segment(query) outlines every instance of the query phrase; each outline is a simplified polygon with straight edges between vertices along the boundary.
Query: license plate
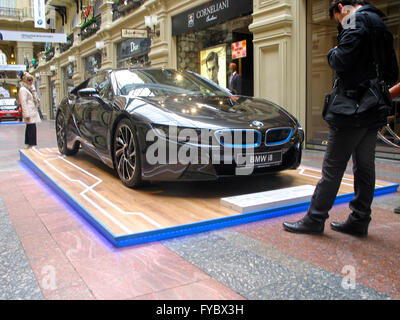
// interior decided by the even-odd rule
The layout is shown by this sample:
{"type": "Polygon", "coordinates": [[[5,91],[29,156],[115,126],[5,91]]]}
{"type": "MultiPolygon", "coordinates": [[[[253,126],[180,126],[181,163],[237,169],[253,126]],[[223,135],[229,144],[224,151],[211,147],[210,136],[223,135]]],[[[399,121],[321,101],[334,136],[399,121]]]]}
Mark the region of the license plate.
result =
{"type": "Polygon", "coordinates": [[[13,117],[15,115],[11,114],[6,114],[5,117],[13,117]]]}
{"type": "Polygon", "coordinates": [[[278,151],[268,152],[262,153],[258,153],[238,154],[237,157],[236,162],[238,166],[247,166],[264,167],[276,165],[280,165],[282,162],[282,151],[280,150],[278,151]]]}

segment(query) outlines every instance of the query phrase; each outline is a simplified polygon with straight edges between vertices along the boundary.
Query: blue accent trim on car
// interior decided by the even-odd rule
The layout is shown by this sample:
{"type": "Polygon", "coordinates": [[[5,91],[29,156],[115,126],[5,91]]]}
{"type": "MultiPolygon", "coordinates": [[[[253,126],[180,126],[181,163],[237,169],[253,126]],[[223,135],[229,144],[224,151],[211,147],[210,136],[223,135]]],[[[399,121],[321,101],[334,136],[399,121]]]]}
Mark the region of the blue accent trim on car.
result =
{"type": "Polygon", "coordinates": [[[225,147],[238,148],[256,148],[260,146],[261,144],[261,136],[262,138],[261,132],[257,131],[259,130],[249,129],[221,129],[215,131],[215,135],[218,141],[221,145],[225,147]],[[257,141],[256,143],[247,145],[248,144],[225,144],[221,142],[220,137],[219,135],[218,137],[218,133],[223,132],[237,132],[239,131],[244,132],[242,131],[248,132],[246,131],[255,132],[257,135],[257,141]]]}
{"type": "Polygon", "coordinates": [[[284,144],[290,141],[291,138],[293,134],[293,129],[289,127],[286,127],[282,128],[277,128],[269,129],[266,131],[265,140],[265,145],[268,146],[274,146],[284,144]],[[282,129],[286,130],[289,129],[290,131],[290,133],[286,139],[284,140],[271,143],[269,143],[267,142],[268,132],[278,130],[282,130],[282,129]]]}

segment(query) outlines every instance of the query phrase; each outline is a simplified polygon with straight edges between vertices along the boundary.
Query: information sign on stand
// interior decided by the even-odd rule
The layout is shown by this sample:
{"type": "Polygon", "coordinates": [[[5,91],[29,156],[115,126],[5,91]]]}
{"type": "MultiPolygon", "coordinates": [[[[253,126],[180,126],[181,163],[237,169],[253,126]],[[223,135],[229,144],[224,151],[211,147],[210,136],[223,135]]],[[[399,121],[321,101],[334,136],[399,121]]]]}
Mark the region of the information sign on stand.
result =
{"type": "Polygon", "coordinates": [[[296,203],[307,201],[311,200],[313,194],[316,186],[308,185],[299,186],[268,191],[237,196],[224,198],[221,198],[221,205],[240,213],[244,213],[266,209],[296,203]]]}

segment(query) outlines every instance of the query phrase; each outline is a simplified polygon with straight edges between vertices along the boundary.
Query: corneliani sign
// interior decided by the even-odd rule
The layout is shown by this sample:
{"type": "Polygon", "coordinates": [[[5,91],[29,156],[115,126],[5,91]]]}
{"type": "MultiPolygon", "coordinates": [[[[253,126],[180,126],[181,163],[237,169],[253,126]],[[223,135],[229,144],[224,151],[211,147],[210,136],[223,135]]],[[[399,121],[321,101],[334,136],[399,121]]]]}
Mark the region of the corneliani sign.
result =
{"type": "Polygon", "coordinates": [[[250,14],[253,9],[253,1],[221,0],[216,1],[210,1],[205,4],[186,11],[173,17],[172,20],[172,35],[175,36],[182,34],[204,29],[211,26],[221,23],[240,16],[250,14]]]}

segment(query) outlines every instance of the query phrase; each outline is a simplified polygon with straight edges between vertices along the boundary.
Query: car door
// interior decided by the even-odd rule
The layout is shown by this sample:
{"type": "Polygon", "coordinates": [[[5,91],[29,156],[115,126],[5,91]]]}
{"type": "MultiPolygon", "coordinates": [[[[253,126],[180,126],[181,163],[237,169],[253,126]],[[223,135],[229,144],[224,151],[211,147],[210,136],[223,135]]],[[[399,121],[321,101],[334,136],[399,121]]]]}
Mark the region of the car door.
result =
{"type": "Polygon", "coordinates": [[[112,115],[112,100],[114,95],[112,91],[111,83],[108,72],[103,72],[97,79],[97,85],[96,90],[98,91],[98,95],[95,102],[93,103],[92,116],[93,144],[99,152],[100,151],[104,155],[108,155],[108,134],[110,127],[110,123],[112,115]]]}
{"type": "Polygon", "coordinates": [[[102,72],[97,75],[89,82],[88,87],[93,88],[97,91],[97,94],[89,95],[87,98],[88,103],[85,109],[85,116],[88,120],[86,127],[90,133],[90,142],[97,152],[100,153],[102,158],[108,154],[108,135],[112,112],[112,102],[113,94],[108,72],[102,72]]]}
{"type": "Polygon", "coordinates": [[[73,109],[73,113],[76,126],[78,130],[78,135],[80,136],[82,144],[85,146],[92,147],[92,133],[91,126],[92,128],[91,119],[91,113],[92,103],[93,99],[86,95],[80,93],[80,90],[90,88],[92,80],[94,79],[90,79],[85,85],[80,87],[78,91],[73,109]]]}

